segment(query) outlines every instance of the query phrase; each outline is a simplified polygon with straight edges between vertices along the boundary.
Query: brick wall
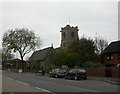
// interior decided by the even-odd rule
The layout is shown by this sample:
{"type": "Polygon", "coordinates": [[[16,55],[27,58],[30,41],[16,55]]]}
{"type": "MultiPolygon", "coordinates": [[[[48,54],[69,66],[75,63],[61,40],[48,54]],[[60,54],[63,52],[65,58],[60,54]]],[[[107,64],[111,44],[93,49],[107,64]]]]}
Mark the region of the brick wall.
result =
{"type": "Polygon", "coordinates": [[[112,76],[115,77],[120,77],[120,68],[113,68],[112,71],[112,76]]]}
{"type": "Polygon", "coordinates": [[[86,71],[87,71],[87,75],[90,76],[105,77],[105,69],[104,68],[100,69],[92,68],[87,68],[86,71]]]}
{"type": "MultiPolygon", "coordinates": [[[[90,76],[101,77],[105,77],[106,75],[106,73],[105,68],[87,68],[86,71],[87,71],[87,75],[90,76]]],[[[120,77],[120,69],[116,68],[112,68],[112,77],[120,77]]]]}

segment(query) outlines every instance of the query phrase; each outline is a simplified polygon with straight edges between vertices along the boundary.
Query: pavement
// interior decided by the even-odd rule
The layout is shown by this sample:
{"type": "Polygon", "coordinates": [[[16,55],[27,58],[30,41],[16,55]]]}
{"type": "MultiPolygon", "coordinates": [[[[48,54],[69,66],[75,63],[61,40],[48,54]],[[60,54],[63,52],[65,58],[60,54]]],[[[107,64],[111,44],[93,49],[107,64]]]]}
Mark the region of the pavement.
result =
{"type": "Polygon", "coordinates": [[[91,79],[104,81],[108,83],[116,85],[120,85],[120,78],[108,77],[98,77],[88,76],[88,79],[91,79]]]}
{"type": "Polygon", "coordinates": [[[2,80],[3,80],[2,85],[2,92],[45,92],[43,90],[37,87],[33,87],[26,83],[18,81],[8,77],[4,77],[3,75],[2,80]]]}

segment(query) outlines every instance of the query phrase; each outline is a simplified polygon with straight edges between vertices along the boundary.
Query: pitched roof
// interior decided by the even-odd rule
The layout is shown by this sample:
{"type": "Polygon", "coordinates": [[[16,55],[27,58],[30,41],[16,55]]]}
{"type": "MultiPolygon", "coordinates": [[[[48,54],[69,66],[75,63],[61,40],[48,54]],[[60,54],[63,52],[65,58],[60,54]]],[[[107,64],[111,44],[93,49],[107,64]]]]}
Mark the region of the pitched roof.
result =
{"type": "Polygon", "coordinates": [[[50,50],[54,48],[53,47],[49,47],[41,50],[37,50],[39,51],[34,52],[30,58],[30,60],[44,60],[50,50]]]}
{"type": "Polygon", "coordinates": [[[120,41],[114,41],[116,42],[111,42],[107,48],[106,47],[102,54],[110,53],[119,52],[120,52],[120,41]]]}

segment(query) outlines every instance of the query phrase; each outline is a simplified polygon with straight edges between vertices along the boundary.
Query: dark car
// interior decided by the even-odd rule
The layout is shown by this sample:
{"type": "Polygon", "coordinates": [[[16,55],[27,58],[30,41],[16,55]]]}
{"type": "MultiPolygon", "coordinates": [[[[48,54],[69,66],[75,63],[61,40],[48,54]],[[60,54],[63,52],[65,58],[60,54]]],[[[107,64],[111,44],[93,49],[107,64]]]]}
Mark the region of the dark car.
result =
{"type": "Polygon", "coordinates": [[[57,69],[53,69],[53,70],[49,72],[49,76],[52,77],[58,78],[61,77],[65,77],[65,76],[67,73],[68,72],[67,69],[61,68],[55,68],[57,69]]]}
{"type": "Polygon", "coordinates": [[[77,80],[83,78],[85,81],[87,79],[87,75],[85,70],[83,69],[71,69],[67,74],[65,77],[65,79],[72,79],[77,80]]]}

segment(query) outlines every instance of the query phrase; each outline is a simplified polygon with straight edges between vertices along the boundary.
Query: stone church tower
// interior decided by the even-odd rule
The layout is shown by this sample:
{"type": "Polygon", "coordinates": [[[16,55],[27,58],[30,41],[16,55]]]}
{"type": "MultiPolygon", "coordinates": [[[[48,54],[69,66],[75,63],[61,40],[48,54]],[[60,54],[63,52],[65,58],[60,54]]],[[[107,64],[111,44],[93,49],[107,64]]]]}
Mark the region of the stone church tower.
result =
{"type": "Polygon", "coordinates": [[[66,27],[61,28],[61,32],[60,30],[61,34],[61,48],[63,49],[68,48],[73,41],[77,41],[78,39],[78,31],[79,31],[77,26],[75,27],[72,26],[72,28],[70,25],[66,25],[66,27]]]}

